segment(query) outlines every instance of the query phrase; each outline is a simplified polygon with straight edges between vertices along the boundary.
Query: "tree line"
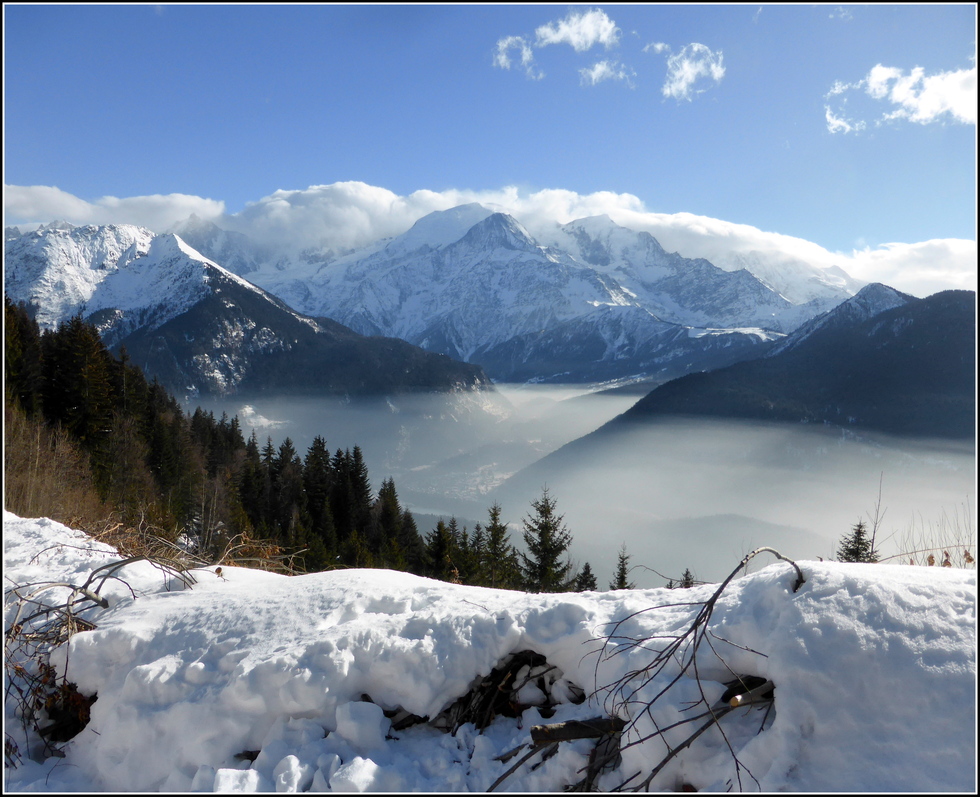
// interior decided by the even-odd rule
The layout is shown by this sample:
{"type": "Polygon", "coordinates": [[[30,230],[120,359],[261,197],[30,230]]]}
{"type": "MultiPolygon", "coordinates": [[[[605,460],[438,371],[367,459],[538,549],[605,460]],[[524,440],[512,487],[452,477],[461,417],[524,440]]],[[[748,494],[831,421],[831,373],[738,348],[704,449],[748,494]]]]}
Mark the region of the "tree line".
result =
{"type": "MultiPolygon", "coordinates": [[[[103,345],[97,329],[76,316],[49,331],[42,331],[26,310],[5,298],[5,464],[7,509],[27,517],[48,516],[92,530],[112,515],[128,526],[143,522],[203,555],[213,555],[238,534],[296,554],[301,568],[309,572],[344,566],[391,568],[463,584],[544,592],[597,589],[596,579],[588,562],[579,570],[567,556],[573,539],[546,488],[522,522],[523,552],[513,544],[498,503],[489,508],[487,522],[461,528],[455,517],[422,534],[409,510],[401,506],[394,481],[387,477],[375,494],[360,447],[330,451],[324,438],[318,435],[302,456],[288,437],[276,448],[269,437],[261,446],[254,432],[246,441],[237,418],[201,410],[186,414],[177,400],[129,361],[124,348],[115,356],[103,345]]],[[[623,547],[612,589],[633,588],[627,577],[629,558],[623,547]]]]}

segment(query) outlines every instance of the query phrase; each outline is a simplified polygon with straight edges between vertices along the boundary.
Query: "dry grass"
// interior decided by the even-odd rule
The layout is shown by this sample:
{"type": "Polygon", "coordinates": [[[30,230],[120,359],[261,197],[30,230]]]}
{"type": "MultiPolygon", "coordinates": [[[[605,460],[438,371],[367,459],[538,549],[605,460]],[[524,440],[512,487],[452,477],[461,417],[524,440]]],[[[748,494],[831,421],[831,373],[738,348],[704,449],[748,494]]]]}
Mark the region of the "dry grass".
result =
{"type": "Polygon", "coordinates": [[[938,520],[927,522],[920,516],[911,520],[900,540],[896,545],[898,552],[879,561],[924,566],[933,566],[976,569],[976,533],[973,527],[971,506],[968,500],[959,508],[955,508],[951,514],[944,509],[938,520]]]}
{"type": "Polygon", "coordinates": [[[76,527],[87,527],[106,516],[108,510],[99,497],[90,473],[88,458],[63,430],[50,428],[38,421],[27,417],[19,408],[5,401],[4,468],[4,507],[22,517],[48,517],[76,527]]]}

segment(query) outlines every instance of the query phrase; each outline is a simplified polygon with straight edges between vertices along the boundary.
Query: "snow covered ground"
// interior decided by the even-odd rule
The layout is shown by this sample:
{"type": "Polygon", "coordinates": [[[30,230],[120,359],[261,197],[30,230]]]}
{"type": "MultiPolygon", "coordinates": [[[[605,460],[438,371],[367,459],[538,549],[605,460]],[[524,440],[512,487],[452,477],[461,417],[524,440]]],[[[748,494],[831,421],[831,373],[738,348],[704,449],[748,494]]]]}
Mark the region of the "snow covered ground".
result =
{"type": "MultiPolygon", "coordinates": [[[[668,636],[686,628],[715,587],[539,595],[459,586],[389,571],[352,570],[288,577],[232,567],[194,571],[197,583],[189,590],[144,561],[128,565],[103,586],[109,608],[93,606],[82,614],[97,627],[77,634],[53,658],[84,695],[97,694],[89,724],[64,747],[64,757],[33,761],[40,747],[14,714],[16,700],[5,700],[5,733],[18,746],[19,766],[5,769],[5,791],[484,791],[520,759],[495,760],[527,741],[533,725],[604,715],[606,686],[649,663],[668,636]],[[499,716],[481,733],[469,722],[452,734],[427,722],[392,731],[397,709],[433,719],[513,653],[533,649],[556,668],[519,691],[521,704],[540,702],[547,692],[560,702],[551,718],[532,706],[516,718],[499,716]],[[601,639],[620,619],[619,638],[599,657],[601,639]],[[591,697],[575,704],[575,684],[591,697]],[[658,636],[647,645],[630,645],[629,640],[658,636]]],[[[976,572],[953,569],[801,562],[806,581],[794,594],[795,571],[787,562],[774,563],[732,582],[720,597],[711,618],[712,648],[704,646],[697,658],[703,693],[713,705],[734,673],[770,678],[775,685],[773,709],[763,724],[764,704],[734,711],[697,739],[658,774],[651,789],[739,790],[788,791],[974,791],[976,786],[976,572]],[[728,743],[742,765],[737,771],[728,743]]],[[[94,568],[121,557],[109,548],[49,519],[22,519],[4,512],[5,595],[13,585],[53,581],[81,584],[94,568]]],[[[629,747],[638,734],[677,722],[702,693],[688,670],[624,734],[621,762],[597,781],[607,791],[638,772],[637,784],[667,752],[661,736],[629,747]]],[[[555,791],[582,778],[594,740],[563,741],[550,759],[537,754],[500,784],[499,790],[555,791]]],[[[639,691],[648,701],[678,674],[672,664],[639,691]]],[[[687,723],[665,734],[675,747],[698,726],[687,723]]],[[[47,598],[68,597],[66,587],[51,587],[47,598]]],[[[635,705],[619,708],[625,720],[639,715],[635,705]]],[[[5,630],[12,621],[10,600],[5,605],[5,630]]]]}

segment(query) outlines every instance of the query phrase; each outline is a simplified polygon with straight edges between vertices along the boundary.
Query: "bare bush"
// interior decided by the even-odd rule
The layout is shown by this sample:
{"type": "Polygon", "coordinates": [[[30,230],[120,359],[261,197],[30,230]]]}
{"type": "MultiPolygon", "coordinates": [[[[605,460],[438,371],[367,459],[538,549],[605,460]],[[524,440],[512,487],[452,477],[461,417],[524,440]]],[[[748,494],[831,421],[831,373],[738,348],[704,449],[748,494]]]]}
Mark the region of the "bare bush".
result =
{"type": "Polygon", "coordinates": [[[4,504],[6,509],[23,517],[47,517],[76,526],[88,527],[107,514],[107,509],[101,500],[90,473],[88,458],[64,430],[50,427],[35,419],[29,419],[21,409],[5,400],[4,469],[4,504]]]}
{"type": "Polygon", "coordinates": [[[879,561],[897,561],[902,564],[976,569],[976,533],[973,527],[970,502],[965,502],[961,509],[955,508],[951,514],[944,509],[938,520],[926,522],[921,516],[910,521],[901,540],[896,546],[900,552],[879,561]]]}

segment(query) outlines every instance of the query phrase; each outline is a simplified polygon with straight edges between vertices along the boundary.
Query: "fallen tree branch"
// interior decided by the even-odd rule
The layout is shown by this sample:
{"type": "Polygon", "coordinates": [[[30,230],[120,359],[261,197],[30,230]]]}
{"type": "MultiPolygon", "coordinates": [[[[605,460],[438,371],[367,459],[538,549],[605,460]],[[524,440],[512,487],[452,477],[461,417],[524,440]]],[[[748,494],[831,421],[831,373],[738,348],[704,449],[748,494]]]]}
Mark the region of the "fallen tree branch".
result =
{"type": "Polygon", "coordinates": [[[626,725],[626,721],[618,717],[597,717],[589,720],[573,720],[547,725],[540,725],[532,726],[530,731],[532,744],[536,745],[587,738],[599,738],[603,736],[621,732],[626,725]]]}

